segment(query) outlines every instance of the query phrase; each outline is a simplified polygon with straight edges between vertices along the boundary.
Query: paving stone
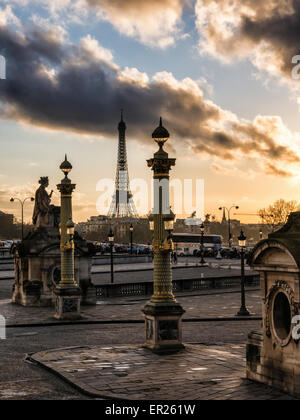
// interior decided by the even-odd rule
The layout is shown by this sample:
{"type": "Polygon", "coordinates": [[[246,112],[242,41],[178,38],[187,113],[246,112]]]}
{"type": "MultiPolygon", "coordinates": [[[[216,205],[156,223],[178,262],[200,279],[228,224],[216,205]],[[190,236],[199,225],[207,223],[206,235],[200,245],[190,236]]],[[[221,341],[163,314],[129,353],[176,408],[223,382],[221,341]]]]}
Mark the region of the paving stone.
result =
{"type": "Polygon", "coordinates": [[[134,399],[140,400],[144,399],[151,400],[161,399],[172,400],[257,399],[293,399],[278,391],[272,390],[264,385],[256,384],[245,379],[244,346],[240,346],[233,351],[232,345],[228,344],[223,346],[222,350],[213,346],[193,345],[188,345],[185,351],[169,356],[164,356],[164,360],[148,351],[136,345],[113,347],[109,350],[105,350],[100,346],[90,347],[82,350],[83,354],[91,360],[105,360],[107,364],[106,373],[93,363],[85,364],[81,354],[70,349],[62,349],[33,354],[32,359],[66,378],[80,388],[91,393],[95,397],[134,399]],[[127,379],[118,377],[117,372],[120,367],[126,367],[127,379]],[[224,364],[220,365],[216,364],[216,357],[220,353],[224,356],[224,364]],[[86,374],[80,374],[78,368],[81,364],[87,370],[86,374]],[[231,358],[237,358],[240,363],[230,364],[231,358]],[[69,371],[65,372],[64,360],[69,371]]]}

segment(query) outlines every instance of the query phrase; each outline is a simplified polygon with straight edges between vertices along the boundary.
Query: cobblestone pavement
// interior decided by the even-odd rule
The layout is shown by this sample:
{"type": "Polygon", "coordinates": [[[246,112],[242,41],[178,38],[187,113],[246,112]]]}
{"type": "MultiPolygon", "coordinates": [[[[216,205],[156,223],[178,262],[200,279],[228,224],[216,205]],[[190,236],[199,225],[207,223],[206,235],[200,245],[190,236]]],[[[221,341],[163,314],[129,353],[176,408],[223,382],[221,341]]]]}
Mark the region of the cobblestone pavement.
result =
{"type": "Polygon", "coordinates": [[[0,280],[2,280],[13,279],[14,277],[14,272],[12,271],[1,271],[0,274],[0,280]]]}
{"type": "MultiPolygon", "coordinates": [[[[0,342],[0,400],[29,399],[84,399],[93,397],[85,397],[64,382],[40,367],[23,363],[25,353],[46,353],[51,349],[79,346],[88,349],[121,346],[131,349],[134,358],[143,357],[137,349],[144,341],[144,324],[125,324],[128,319],[142,322],[143,318],[141,311],[147,298],[132,298],[112,299],[93,307],[83,307],[84,321],[115,321],[117,324],[86,325],[59,325],[59,321],[53,321],[53,308],[26,308],[10,304],[11,281],[2,281],[0,285],[0,314],[6,317],[8,325],[19,325],[19,328],[7,328],[7,340],[0,342]],[[33,326],[29,324],[44,323],[51,323],[52,327],[33,326]],[[123,320],[123,325],[117,322],[123,320]],[[21,324],[27,324],[25,329],[21,324]]],[[[190,343],[191,349],[200,349],[199,360],[195,359],[195,353],[191,352],[191,366],[202,367],[215,370],[203,371],[192,370],[188,375],[186,366],[180,366],[187,376],[184,377],[185,383],[177,381],[177,364],[184,364],[184,361],[173,362],[172,379],[176,392],[182,390],[178,398],[197,398],[187,394],[196,389],[200,398],[207,399],[227,398],[242,399],[250,398],[273,399],[289,398],[284,395],[258,384],[253,384],[244,380],[245,364],[244,360],[246,339],[249,332],[260,328],[260,322],[252,319],[246,321],[225,322],[221,319],[217,322],[184,322],[183,327],[183,338],[185,343],[190,343]],[[214,349],[225,353],[218,358],[225,360],[217,360],[216,353],[208,351],[214,349]],[[236,359],[231,360],[230,353],[237,351],[236,359]],[[226,363],[232,365],[233,369],[226,367],[226,363]],[[208,366],[202,365],[208,358],[208,366]]],[[[240,303],[240,294],[238,289],[197,292],[197,294],[179,296],[179,300],[187,311],[185,318],[216,318],[235,315],[240,303]]],[[[247,292],[247,304],[251,310],[259,315],[260,311],[259,291],[251,290],[247,292]]],[[[158,391],[158,386],[139,386],[140,397],[145,398],[153,391],[153,398],[173,398],[158,391]]],[[[126,383],[124,374],[129,369],[118,369],[119,377],[104,370],[104,377],[110,380],[114,378],[126,383]]],[[[161,383],[169,387],[170,377],[166,379],[165,372],[166,365],[155,363],[162,372],[161,383]]],[[[120,360],[112,362],[101,359],[100,363],[114,363],[114,367],[121,361],[128,364],[131,353],[124,353],[120,360]]],[[[137,383],[130,382],[130,399],[134,398],[137,383]]],[[[95,380],[94,361],[86,372],[95,380]]],[[[159,376],[155,379],[152,371],[152,379],[158,381],[159,376]]],[[[129,373],[130,381],[135,381],[129,373]]],[[[64,368],[64,359],[60,367],[64,368]]],[[[101,376],[97,370],[97,377],[101,376]]]]}
{"type": "Polygon", "coordinates": [[[280,392],[264,386],[249,382],[245,378],[245,346],[232,345],[216,346],[209,347],[205,346],[187,345],[186,350],[174,355],[162,356],[157,356],[139,346],[121,345],[123,346],[81,347],[77,348],[47,351],[36,354],[30,358],[48,368],[75,385],[95,397],[113,399],[140,400],[231,400],[262,399],[266,400],[279,399],[293,399],[280,392]]]}
{"type": "MultiPolygon", "coordinates": [[[[22,399],[26,400],[37,399],[86,399],[83,395],[75,390],[69,385],[46,370],[28,363],[24,363],[24,356],[28,354],[46,351],[50,349],[71,347],[78,346],[82,347],[93,346],[107,347],[132,344],[141,345],[144,339],[144,324],[88,325],[71,325],[64,326],[57,325],[50,327],[11,328],[7,330],[7,339],[0,342],[0,400],[7,399],[22,399]]],[[[247,322],[211,322],[202,324],[192,323],[184,324],[183,333],[184,343],[201,344],[207,346],[216,345],[220,346],[227,345],[244,345],[248,332],[259,329],[260,323],[255,321],[247,322]]]]}
{"type": "MultiPolygon", "coordinates": [[[[205,293],[204,292],[190,295],[183,295],[178,297],[178,299],[186,311],[183,319],[198,319],[234,317],[240,307],[240,294],[238,289],[225,292],[224,291],[205,293]]],[[[142,321],[143,317],[142,310],[146,302],[147,298],[117,298],[98,302],[97,306],[88,306],[82,307],[82,311],[83,321],[99,321],[103,322],[112,321],[116,322],[129,320],[136,321],[142,321]]],[[[25,308],[21,306],[12,304],[10,298],[0,300],[0,314],[4,316],[8,325],[55,323],[59,324],[59,321],[53,319],[54,308],[25,308]]],[[[251,290],[247,292],[247,305],[249,310],[258,318],[261,313],[261,306],[259,292],[255,290],[251,290]]]]}

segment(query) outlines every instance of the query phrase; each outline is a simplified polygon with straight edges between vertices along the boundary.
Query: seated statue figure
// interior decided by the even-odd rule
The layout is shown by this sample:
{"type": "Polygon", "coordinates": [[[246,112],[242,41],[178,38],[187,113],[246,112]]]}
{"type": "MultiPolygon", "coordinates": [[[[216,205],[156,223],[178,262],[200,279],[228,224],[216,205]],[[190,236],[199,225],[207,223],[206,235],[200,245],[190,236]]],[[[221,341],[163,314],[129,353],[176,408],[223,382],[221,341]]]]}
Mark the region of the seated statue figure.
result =
{"type": "Polygon", "coordinates": [[[57,217],[56,206],[51,205],[51,201],[53,189],[49,195],[46,189],[49,185],[49,181],[48,177],[41,177],[39,182],[40,186],[36,192],[35,197],[35,206],[33,216],[33,222],[34,226],[39,227],[50,227],[48,226],[54,227],[58,224],[56,219],[57,217]]]}

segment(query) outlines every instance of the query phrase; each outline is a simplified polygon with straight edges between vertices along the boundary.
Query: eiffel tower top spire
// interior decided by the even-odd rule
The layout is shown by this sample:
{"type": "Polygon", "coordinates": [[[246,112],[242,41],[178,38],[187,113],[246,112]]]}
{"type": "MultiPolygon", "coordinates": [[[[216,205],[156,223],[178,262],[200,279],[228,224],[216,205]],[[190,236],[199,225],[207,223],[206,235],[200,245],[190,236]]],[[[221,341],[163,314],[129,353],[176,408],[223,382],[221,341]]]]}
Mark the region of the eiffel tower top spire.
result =
{"type": "Polygon", "coordinates": [[[127,126],[126,128],[126,125],[124,121],[123,115],[124,113],[122,108],[121,111],[121,119],[118,127],[119,129],[119,131],[126,130],[127,126]]]}

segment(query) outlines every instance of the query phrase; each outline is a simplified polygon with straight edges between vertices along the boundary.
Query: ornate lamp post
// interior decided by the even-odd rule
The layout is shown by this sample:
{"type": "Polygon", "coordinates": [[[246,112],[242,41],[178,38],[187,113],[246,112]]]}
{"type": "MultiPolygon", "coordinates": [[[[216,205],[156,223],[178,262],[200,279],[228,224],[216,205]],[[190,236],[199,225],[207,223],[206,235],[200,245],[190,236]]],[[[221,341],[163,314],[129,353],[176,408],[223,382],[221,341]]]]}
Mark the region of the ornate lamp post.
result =
{"type": "Polygon", "coordinates": [[[232,240],[231,225],[231,221],[230,214],[232,209],[234,209],[238,210],[239,208],[239,206],[234,205],[228,209],[227,207],[220,207],[219,210],[223,210],[225,215],[225,210],[227,211],[228,215],[228,243],[230,249],[232,245],[232,240]]]}
{"type": "Polygon", "coordinates": [[[110,248],[111,264],[111,284],[115,283],[114,282],[114,265],[113,256],[114,240],[114,235],[111,228],[109,235],[108,234],[108,239],[110,244],[110,248]]]}
{"type": "Polygon", "coordinates": [[[132,256],[133,253],[133,233],[134,229],[132,224],[131,224],[129,229],[130,231],[130,247],[131,245],[130,252],[132,256]]]}
{"type": "Polygon", "coordinates": [[[10,201],[11,202],[19,201],[21,205],[21,238],[23,242],[24,236],[24,208],[25,202],[29,200],[32,202],[33,202],[36,200],[32,197],[27,197],[22,201],[21,199],[17,198],[11,198],[10,201]]]}
{"type": "Polygon", "coordinates": [[[74,240],[74,223],[72,220],[72,193],[76,186],[74,183],[73,185],[67,175],[72,171],[72,166],[68,161],[66,156],[64,161],[60,167],[65,176],[65,177],[57,187],[61,194],[60,236],[61,238],[60,246],[61,252],[61,279],[54,292],[56,295],[56,311],[55,318],[60,319],[76,319],[80,318],[80,306],[81,290],[75,279],[74,258],[75,249],[74,240]]]}
{"type": "Polygon", "coordinates": [[[154,208],[149,220],[150,224],[150,228],[153,232],[154,272],[154,293],[151,299],[146,305],[143,311],[145,315],[146,339],[145,347],[156,353],[176,352],[184,348],[182,341],[182,328],[181,321],[184,311],[173,295],[172,274],[171,255],[173,248],[171,233],[174,227],[174,223],[175,215],[172,213],[169,202],[169,172],[172,166],[175,166],[176,159],[169,158],[163,147],[170,136],[167,130],[163,127],[161,118],[159,127],[154,132],[152,136],[159,146],[159,150],[155,153],[153,158],[147,161],[148,165],[154,172],[154,208]]]}
{"type": "Polygon", "coordinates": [[[203,222],[200,227],[201,235],[201,251],[200,249],[201,255],[201,259],[200,263],[201,265],[205,265],[206,264],[204,258],[204,235],[205,227],[203,222]]]}
{"type": "Polygon", "coordinates": [[[263,232],[261,228],[259,234],[260,240],[264,239],[263,238],[263,232]]]}
{"type": "Polygon", "coordinates": [[[244,258],[245,256],[244,251],[246,244],[246,238],[243,232],[243,230],[242,229],[239,238],[238,236],[239,245],[241,248],[241,306],[240,311],[236,314],[239,316],[249,316],[250,314],[246,307],[245,298],[245,271],[244,258]]]}

